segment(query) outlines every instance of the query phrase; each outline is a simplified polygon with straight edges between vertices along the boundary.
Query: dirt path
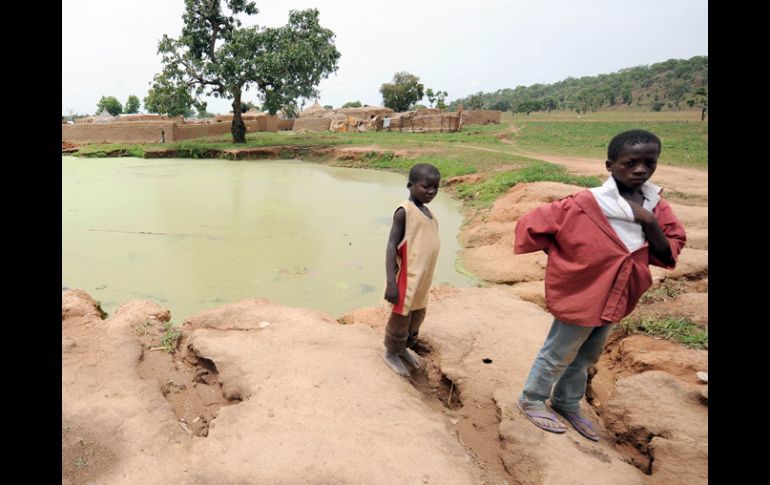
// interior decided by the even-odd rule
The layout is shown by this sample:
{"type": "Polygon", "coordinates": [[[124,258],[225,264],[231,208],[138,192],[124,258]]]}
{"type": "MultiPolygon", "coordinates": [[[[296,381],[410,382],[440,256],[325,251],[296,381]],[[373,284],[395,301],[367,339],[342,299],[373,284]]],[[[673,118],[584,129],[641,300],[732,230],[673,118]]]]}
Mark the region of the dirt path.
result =
{"type": "MultiPolygon", "coordinates": [[[[673,191],[708,197],[708,172],[701,170],[682,167],[671,166],[659,164],[652,181],[661,186],[668,191],[673,191]]],[[[604,179],[607,175],[603,159],[540,154],[517,149],[517,154],[564,166],[568,172],[577,175],[595,175],[604,179]]]]}

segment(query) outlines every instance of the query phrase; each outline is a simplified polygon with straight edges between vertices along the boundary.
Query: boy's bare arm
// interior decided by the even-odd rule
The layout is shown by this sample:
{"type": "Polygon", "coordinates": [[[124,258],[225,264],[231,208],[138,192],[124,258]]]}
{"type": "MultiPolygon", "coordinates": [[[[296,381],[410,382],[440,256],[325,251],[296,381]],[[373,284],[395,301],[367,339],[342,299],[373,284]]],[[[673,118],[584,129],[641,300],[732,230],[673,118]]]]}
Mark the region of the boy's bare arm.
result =
{"type": "Polygon", "coordinates": [[[387,285],[384,299],[391,303],[396,304],[399,298],[396,275],[398,269],[397,262],[397,257],[398,245],[404,237],[405,229],[405,210],[399,207],[394,214],[393,222],[390,233],[386,249],[386,271],[387,285]]]}
{"type": "Polygon", "coordinates": [[[650,252],[661,261],[669,265],[674,262],[670,244],[659,224],[654,214],[637,203],[632,201],[628,201],[634,213],[635,220],[641,224],[650,247],[650,252]]]}

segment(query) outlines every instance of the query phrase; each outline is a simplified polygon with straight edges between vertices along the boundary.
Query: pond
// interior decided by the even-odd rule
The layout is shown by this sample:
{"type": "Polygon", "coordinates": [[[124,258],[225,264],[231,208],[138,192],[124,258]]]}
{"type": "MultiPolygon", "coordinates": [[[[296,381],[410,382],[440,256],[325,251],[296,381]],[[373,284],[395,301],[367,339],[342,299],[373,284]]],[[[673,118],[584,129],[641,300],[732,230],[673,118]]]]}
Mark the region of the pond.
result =
{"type": "MultiPolygon", "coordinates": [[[[125,301],[136,298],[153,300],[172,311],[172,320],[178,323],[200,310],[251,297],[268,298],[284,305],[321,309],[336,318],[351,309],[379,305],[385,288],[385,248],[394,210],[408,195],[405,175],[381,171],[334,167],[299,161],[248,161],[117,158],[79,158],[62,156],[62,282],[69,287],[85,289],[109,314],[125,301]]],[[[441,250],[433,282],[459,287],[476,286],[476,281],[456,271],[457,237],[462,220],[458,202],[442,191],[428,206],[440,222],[441,250]]]]}

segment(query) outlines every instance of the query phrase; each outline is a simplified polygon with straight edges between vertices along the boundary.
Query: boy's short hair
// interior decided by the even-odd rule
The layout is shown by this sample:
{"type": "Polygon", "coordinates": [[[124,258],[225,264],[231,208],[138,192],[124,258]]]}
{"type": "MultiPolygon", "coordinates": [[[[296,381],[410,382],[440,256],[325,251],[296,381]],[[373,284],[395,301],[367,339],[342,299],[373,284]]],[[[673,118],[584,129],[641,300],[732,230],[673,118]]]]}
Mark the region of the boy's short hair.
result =
{"type": "Polygon", "coordinates": [[[615,161],[625,145],[633,145],[645,143],[656,143],[658,146],[658,152],[660,153],[662,146],[661,140],[654,134],[648,131],[640,129],[623,132],[615,136],[609,143],[607,157],[611,161],[615,161]]]}
{"type": "Polygon", "coordinates": [[[433,175],[434,176],[441,177],[439,170],[434,166],[430,164],[424,163],[419,163],[411,167],[409,174],[409,182],[416,182],[422,177],[433,175]]]}

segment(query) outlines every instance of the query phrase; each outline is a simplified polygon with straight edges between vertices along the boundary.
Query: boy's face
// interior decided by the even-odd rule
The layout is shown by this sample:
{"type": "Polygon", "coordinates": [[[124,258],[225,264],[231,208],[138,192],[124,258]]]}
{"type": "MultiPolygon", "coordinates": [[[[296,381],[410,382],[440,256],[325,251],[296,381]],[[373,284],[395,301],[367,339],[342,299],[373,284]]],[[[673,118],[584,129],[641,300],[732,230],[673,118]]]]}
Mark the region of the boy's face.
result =
{"type": "Polygon", "coordinates": [[[660,149],[659,145],[653,142],[649,142],[623,146],[615,161],[606,160],[606,168],[612,174],[616,181],[632,189],[638,189],[648,180],[649,180],[656,169],[660,149]]]}
{"type": "Polygon", "coordinates": [[[407,183],[408,188],[413,199],[418,200],[424,204],[426,204],[433,200],[439,190],[440,176],[424,174],[418,177],[416,181],[407,183]]]}

